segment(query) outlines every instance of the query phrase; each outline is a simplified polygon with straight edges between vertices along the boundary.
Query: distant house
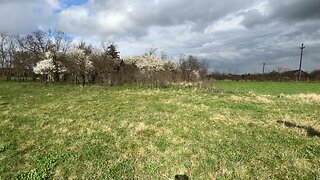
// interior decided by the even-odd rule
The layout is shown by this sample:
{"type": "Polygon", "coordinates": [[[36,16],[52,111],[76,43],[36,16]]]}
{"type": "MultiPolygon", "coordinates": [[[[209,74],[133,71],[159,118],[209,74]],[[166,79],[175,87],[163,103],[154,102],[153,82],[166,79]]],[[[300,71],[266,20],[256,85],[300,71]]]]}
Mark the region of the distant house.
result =
{"type": "MultiPolygon", "coordinates": [[[[298,79],[299,74],[299,70],[293,70],[291,71],[286,71],[281,74],[285,80],[292,80],[297,81],[298,79]]],[[[309,75],[308,73],[301,70],[301,78],[300,80],[304,81],[309,80],[309,75]]]]}

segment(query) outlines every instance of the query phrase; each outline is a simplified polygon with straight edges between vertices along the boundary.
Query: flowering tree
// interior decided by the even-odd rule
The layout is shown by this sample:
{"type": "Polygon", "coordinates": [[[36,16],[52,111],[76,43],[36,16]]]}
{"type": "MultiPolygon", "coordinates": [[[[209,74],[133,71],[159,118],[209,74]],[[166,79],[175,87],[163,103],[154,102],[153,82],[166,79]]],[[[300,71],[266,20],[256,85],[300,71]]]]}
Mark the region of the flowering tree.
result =
{"type": "Polygon", "coordinates": [[[165,61],[164,68],[169,71],[172,72],[176,72],[180,70],[179,65],[178,63],[171,61],[165,61]]]}
{"type": "Polygon", "coordinates": [[[45,53],[45,59],[41,60],[42,61],[37,62],[36,66],[33,68],[33,72],[36,74],[43,75],[45,79],[46,83],[48,79],[48,78],[52,76],[52,75],[56,73],[59,74],[65,72],[66,70],[61,62],[55,61],[53,60],[53,56],[51,52],[49,51],[45,53]]]}
{"type": "Polygon", "coordinates": [[[156,56],[152,56],[147,55],[143,56],[139,56],[131,57],[125,59],[125,64],[135,65],[139,70],[141,75],[137,77],[138,81],[153,83],[165,83],[169,81],[175,81],[176,78],[177,80],[177,73],[179,69],[179,65],[176,63],[172,61],[166,60],[168,61],[161,60],[161,58],[156,56]]]}
{"type": "MultiPolygon", "coordinates": [[[[87,75],[94,70],[93,64],[92,61],[90,61],[89,57],[90,56],[85,53],[84,49],[82,49],[78,47],[79,48],[72,48],[69,50],[67,52],[68,61],[70,62],[70,72],[76,76],[76,77],[80,77],[80,79],[83,85],[85,84],[86,78],[87,75]]],[[[77,81],[77,78],[76,79],[77,81]]]]}
{"type": "Polygon", "coordinates": [[[34,72],[34,73],[42,75],[47,75],[51,73],[54,69],[54,67],[53,60],[51,59],[44,59],[46,60],[39,61],[36,65],[33,70],[34,72]]]}
{"type": "Polygon", "coordinates": [[[128,64],[133,64],[137,66],[141,71],[150,71],[154,72],[166,70],[176,70],[178,69],[178,65],[175,63],[171,61],[164,61],[159,58],[160,57],[152,56],[133,56],[135,57],[130,57],[125,59],[125,63],[128,64]]]}

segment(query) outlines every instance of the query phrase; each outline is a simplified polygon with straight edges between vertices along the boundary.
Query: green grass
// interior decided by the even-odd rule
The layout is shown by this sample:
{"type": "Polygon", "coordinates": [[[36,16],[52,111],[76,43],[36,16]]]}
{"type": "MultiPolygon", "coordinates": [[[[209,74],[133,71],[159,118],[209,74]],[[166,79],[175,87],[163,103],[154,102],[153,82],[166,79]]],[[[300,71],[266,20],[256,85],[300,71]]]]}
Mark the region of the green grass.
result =
{"type": "Polygon", "coordinates": [[[274,95],[285,94],[289,94],[310,93],[315,93],[320,94],[320,92],[319,83],[311,83],[303,82],[299,83],[293,82],[250,82],[237,81],[239,82],[231,81],[220,81],[216,83],[221,89],[229,91],[240,92],[254,92],[260,94],[270,94],[274,95]]]}
{"type": "Polygon", "coordinates": [[[309,126],[316,130],[320,130],[320,83],[291,83],[217,82],[213,84],[220,90],[216,93],[209,93],[198,88],[173,85],[162,88],[132,85],[113,87],[63,85],[20,83],[0,81],[0,179],[106,179],[173,179],[176,174],[186,174],[192,179],[254,179],[274,179],[320,179],[320,139],[316,131],[312,133],[305,127],[309,126]],[[296,124],[291,127],[276,121],[285,121],[296,124]]]}

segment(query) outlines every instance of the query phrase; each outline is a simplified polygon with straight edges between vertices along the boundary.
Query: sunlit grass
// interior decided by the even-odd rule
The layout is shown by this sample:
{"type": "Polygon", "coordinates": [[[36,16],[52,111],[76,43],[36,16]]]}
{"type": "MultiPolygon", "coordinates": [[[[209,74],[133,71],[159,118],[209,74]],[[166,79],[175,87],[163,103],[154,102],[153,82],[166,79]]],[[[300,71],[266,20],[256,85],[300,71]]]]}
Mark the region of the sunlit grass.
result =
{"type": "Polygon", "coordinates": [[[320,175],[320,141],[317,135],[310,135],[305,129],[285,126],[278,121],[288,121],[301,126],[309,126],[320,131],[320,105],[318,100],[320,84],[314,83],[274,83],[218,82],[213,84],[219,89],[214,93],[181,85],[172,85],[161,88],[133,85],[112,87],[61,85],[6,82],[0,81],[0,179],[16,178],[21,179],[62,178],[79,179],[173,179],[176,174],[187,174],[191,179],[230,178],[294,178],[317,179],[320,175]]]}

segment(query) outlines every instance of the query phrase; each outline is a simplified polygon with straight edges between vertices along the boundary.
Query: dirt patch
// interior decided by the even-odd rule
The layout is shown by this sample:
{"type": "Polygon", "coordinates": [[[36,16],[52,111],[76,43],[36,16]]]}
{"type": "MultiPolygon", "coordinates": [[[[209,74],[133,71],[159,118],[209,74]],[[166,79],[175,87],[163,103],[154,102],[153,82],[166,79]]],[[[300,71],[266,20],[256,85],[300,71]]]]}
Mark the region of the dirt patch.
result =
{"type": "Polygon", "coordinates": [[[210,118],[210,120],[217,121],[226,121],[227,119],[228,118],[224,115],[220,114],[214,114],[216,115],[212,115],[210,118]]]}
{"type": "Polygon", "coordinates": [[[249,102],[260,103],[269,104],[274,102],[270,99],[272,97],[268,95],[257,95],[253,93],[249,93],[248,96],[240,96],[234,95],[230,96],[230,99],[237,102],[249,102]]]}
{"type": "Polygon", "coordinates": [[[295,100],[300,100],[304,102],[309,102],[313,103],[314,102],[320,102],[320,95],[318,94],[313,94],[315,93],[310,94],[306,94],[300,93],[302,94],[292,95],[284,95],[285,98],[295,100]]]}
{"type": "Polygon", "coordinates": [[[231,100],[235,101],[239,101],[246,100],[244,98],[240,96],[232,95],[230,98],[231,100]]]}
{"type": "Polygon", "coordinates": [[[142,122],[141,122],[135,127],[135,131],[138,132],[143,131],[149,128],[149,127],[142,122]]]}
{"type": "Polygon", "coordinates": [[[267,104],[274,102],[273,101],[269,99],[269,96],[263,95],[258,95],[260,96],[255,96],[255,100],[258,102],[259,102],[267,104]]]}

